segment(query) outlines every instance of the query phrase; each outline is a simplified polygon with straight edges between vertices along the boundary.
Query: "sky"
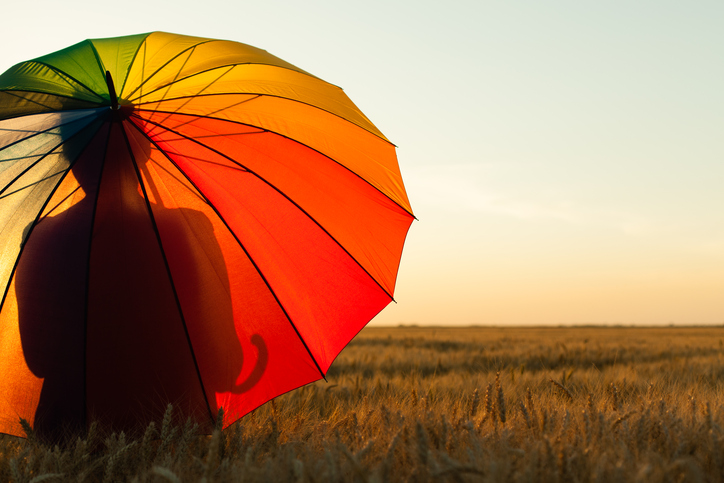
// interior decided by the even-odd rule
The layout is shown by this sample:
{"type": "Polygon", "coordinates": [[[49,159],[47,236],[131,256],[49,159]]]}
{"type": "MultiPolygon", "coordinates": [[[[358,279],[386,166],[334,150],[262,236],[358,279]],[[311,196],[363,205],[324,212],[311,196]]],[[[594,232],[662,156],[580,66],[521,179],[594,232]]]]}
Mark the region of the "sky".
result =
{"type": "Polygon", "coordinates": [[[416,218],[408,235],[398,277],[394,302],[371,322],[376,325],[417,325],[724,324],[724,28],[724,1],[616,0],[443,1],[369,0],[362,2],[322,0],[249,2],[242,0],[89,2],[77,0],[14,2],[3,7],[4,26],[0,31],[0,70],[86,39],[159,31],[239,41],[259,47],[340,87],[398,148],[398,160],[416,218]]]}

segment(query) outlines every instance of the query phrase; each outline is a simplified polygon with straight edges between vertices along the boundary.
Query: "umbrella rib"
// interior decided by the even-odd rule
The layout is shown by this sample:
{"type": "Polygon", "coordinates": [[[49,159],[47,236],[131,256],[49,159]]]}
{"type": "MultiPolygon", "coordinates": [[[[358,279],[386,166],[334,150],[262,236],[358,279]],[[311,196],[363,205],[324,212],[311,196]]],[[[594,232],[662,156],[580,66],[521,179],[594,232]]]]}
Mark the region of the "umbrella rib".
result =
{"type": "Polygon", "coordinates": [[[158,151],[164,155],[194,188],[209,206],[216,214],[245,254],[261,279],[264,283],[291,326],[315,365],[322,378],[326,381],[326,377],[311,351],[309,347],[288,313],[278,296],[245,246],[231,228],[223,216],[218,210],[214,204],[210,202],[198,187],[163,149],[137,125],[131,119],[131,122],[134,126],[158,151]]]}
{"type": "Polygon", "coordinates": [[[106,69],[103,61],[93,42],[88,40],[86,40],[86,41],[90,46],[98,64],[100,71],[101,76],[105,77],[106,69]]]}
{"type": "MultiPolygon", "coordinates": [[[[48,133],[52,130],[78,120],[73,120],[63,124],[54,125],[46,129],[40,131],[36,131],[32,134],[26,137],[19,139],[0,148],[0,152],[15,145],[31,139],[37,136],[48,133]]],[[[0,131],[19,132],[23,130],[4,129],[0,128],[0,131]]],[[[33,132],[28,130],[24,130],[24,132],[33,132]]],[[[54,148],[52,149],[57,149],[57,146],[54,148]]],[[[2,162],[7,160],[0,160],[2,162]]]]}
{"type": "MultiPolygon", "coordinates": [[[[129,74],[131,66],[135,63],[136,59],[138,56],[139,52],[144,51],[144,59],[145,57],[145,53],[147,44],[145,43],[152,32],[146,34],[142,42],[140,42],[138,47],[131,60],[128,64],[128,68],[125,76],[119,90],[119,96],[125,87],[126,82],[129,74]]],[[[142,64],[142,66],[145,66],[145,60],[142,64]]],[[[142,78],[143,76],[143,69],[142,71],[142,78]]]]}
{"type": "MultiPolygon", "coordinates": [[[[195,117],[221,121],[250,127],[274,134],[294,142],[316,152],[345,169],[360,179],[374,189],[379,192],[402,210],[411,216],[416,219],[415,215],[402,206],[379,188],[373,185],[357,173],[352,170],[338,161],[313,147],[278,132],[258,127],[251,124],[205,115],[180,113],[171,111],[140,109],[135,110],[152,113],[175,114],[182,116],[195,117]]],[[[144,122],[147,122],[158,125],[157,123],[142,118],[144,122]]],[[[170,131],[183,136],[183,135],[171,130],[170,131]]],[[[164,126],[158,126],[167,129],[164,126]]],[[[257,133],[248,133],[252,135],[257,133]]],[[[225,157],[223,154],[218,153],[225,157]]],[[[238,163],[232,160],[233,162],[238,163]]]]}
{"type": "MultiPolygon", "coordinates": [[[[51,65],[44,62],[31,61],[45,66],[59,74],[66,77],[68,79],[72,79],[78,85],[82,87],[97,97],[102,101],[106,100],[100,95],[81,82],[65,72],[51,65]]],[[[69,86],[73,87],[73,85],[65,79],[63,79],[69,86]]]]}
{"type": "MultiPolygon", "coordinates": [[[[246,98],[240,101],[227,106],[223,107],[211,112],[205,116],[197,116],[200,117],[204,117],[210,119],[216,119],[212,117],[212,115],[254,100],[262,96],[252,94],[250,98],[246,98]]],[[[201,95],[197,96],[193,96],[174,98],[174,100],[179,100],[187,98],[189,101],[180,106],[179,109],[188,104],[188,102],[195,97],[202,97],[205,95],[201,95]]],[[[163,120],[166,120],[174,114],[179,114],[178,111],[171,112],[167,111],[152,111],[155,112],[161,112],[169,115],[163,120]]],[[[198,119],[190,119],[189,121],[179,124],[179,126],[190,124],[196,121],[198,119]]],[[[255,134],[259,132],[264,132],[265,130],[255,127],[253,128],[258,130],[253,132],[255,134]]],[[[153,104],[162,102],[164,101],[152,101],[145,104],[153,104]]],[[[137,110],[147,112],[151,111],[147,109],[135,109],[137,110]]],[[[217,94],[208,94],[212,96],[217,94]]]]}
{"type": "MultiPolygon", "coordinates": [[[[8,193],[4,193],[0,195],[0,200],[17,193],[24,190],[41,183],[56,176],[65,170],[61,170],[61,171],[51,174],[39,180],[22,187],[18,189],[8,193]]],[[[32,165],[34,166],[37,165],[37,162],[32,165]]]]}
{"type": "MultiPolygon", "coordinates": [[[[83,154],[87,146],[85,146],[70,164],[48,196],[31,224],[18,253],[8,278],[8,282],[6,286],[0,302],[0,312],[4,306],[10,286],[10,282],[14,277],[21,257],[24,251],[26,243],[37,225],[41,216],[60,186],[77,161],[83,154]]],[[[87,340],[84,340],[83,347],[84,352],[83,363],[84,382],[83,387],[83,420],[87,422],[87,388],[86,382],[87,362],[85,354],[87,344],[87,340]]],[[[84,339],[87,334],[87,310],[88,282],[86,285],[86,299],[84,319],[84,339]]],[[[104,123],[100,122],[96,130],[91,137],[95,136],[104,123]]],[[[93,124],[91,123],[74,134],[71,138],[77,135],[84,129],[93,124]]],[[[93,220],[95,217],[95,206],[94,208],[93,220]]],[[[42,159],[53,151],[44,155],[42,159]]],[[[57,145],[53,150],[57,149],[57,145]]]]}
{"type": "MultiPolygon", "coordinates": [[[[176,54],[165,62],[160,66],[152,73],[147,77],[132,91],[128,95],[125,99],[130,99],[132,95],[136,93],[140,89],[164,68],[176,59],[187,52],[196,48],[197,46],[214,41],[213,39],[208,39],[192,45],[184,49],[176,54]]],[[[128,65],[132,66],[135,61],[135,55],[133,61],[128,65]]],[[[141,43],[145,44],[148,37],[141,43]]],[[[158,89],[155,89],[150,92],[153,92],[158,89]]],[[[125,86],[125,80],[124,82],[124,88],[125,86]]],[[[140,51],[140,45],[139,48],[140,51]]]]}
{"type": "MultiPolygon", "coordinates": [[[[287,66],[263,62],[244,62],[232,63],[218,66],[191,74],[181,79],[182,80],[219,67],[256,64],[257,65],[266,65],[285,69],[303,74],[335,87],[339,87],[321,79],[305,71],[282,60],[277,58],[279,60],[289,65],[287,66]]],[[[188,51],[194,49],[199,46],[208,43],[222,41],[217,39],[206,39],[188,47],[176,54],[160,66],[144,80],[132,91],[128,95],[127,100],[140,89],[166,66],[188,51]]],[[[163,88],[170,84],[157,87],[149,92],[150,93],[163,88]]],[[[135,61],[135,55],[134,58],[130,65],[135,61]]],[[[177,82],[175,80],[170,83],[177,82]]],[[[145,44],[145,39],[142,43],[145,44]]]]}
{"type": "Polygon", "coordinates": [[[100,193],[100,186],[107,156],[111,131],[111,124],[107,121],[108,129],[106,136],[104,155],[101,162],[95,199],[93,205],[93,209],[91,217],[91,223],[88,235],[88,244],[86,268],[84,303],[84,327],[83,331],[84,337],[83,347],[84,353],[83,357],[84,365],[83,369],[84,379],[84,420],[87,422],[87,335],[90,292],[90,270],[91,252],[90,248],[92,241],[95,224],[97,206],[100,193]]]}
{"type": "MultiPolygon", "coordinates": [[[[81,188],[79,184],[76,188],[63,198],[56,203],[53,207],[49,209],[46,215],[47,216],[49,216],[55,212],[55,210],[72,197],[81,190],[81,188]]],[[[45,179],[49,179],[49,176],[48,178],[45,179]]]]}
{"type": "MultiPolygon", "coordinates": [[[[174,97],[151,101],[147,101],[134,104],[136,106],[141,106],[145,104],[154,104],[168,101],[186,99],[191,99],[200,97],[223,96],[236,95],[255,96],[251,99],[246,102],[262,97],[269,97],[286,100],[291,102],[295,102],[315,108],[348,122],[364,130],[377,137],[383,141],[395,147],[398,147],[388,139],[384,137],[357,123],[339,115],[327,109],[324,109],[316,105],[296,99],[293,99],[281,96],[264,93],[245,92],[233,93],[235,94],[225,93],[215,93],[188,95],[174,97]]],[[[358,112],[374,126],[370,120],[360,111],[358,112]]],[[[175,114],[179,111],[173,111],[175,114]]]]}
{"type": "MultiPolygon", "coordinates": [[[[178,108],[179,109],[183,107],[189,103],[195,97],[201,97],[203,91],[216,82],[229,72],[231,70],[226,70],[228,71],[224,72],[215,79],[206,85],[196,94],[192,96],[188,96],[186,101],[183,105],[178,108]]],[[[241,102],[236,104],[236,105],[253,100],[260,96],[255,96],[250,99],[246,99],[241,102]]],[[[159,122],[167,120],[173,114],[168,114],[167,118],[159,122]]],[[[162,103],[163,101],[157,101],[162,103]]]]}
{"type": "MultiPolygon", "coordinates": [[[[50,110],[56,110],[51,106],[49,106],[23,96],[22,96],[17,93],[27,93],[36,94],[51,95],[55,97],[60,97],[72,100],[76,100],[69,96],[65,96],[57,94],[51,94],[44,92],[28,90],[2,90],[1,92],[10,95],[27,102],[37,105],[50,110]]],[[[28,114],[25,113],[21,113],[14,117],[22,117],[28,114]]],[[[8,119],[12,119],[13,117],[7,118],[2,118],[3,120],[8,119]]]]}
{"type": "MultiPolygon", "coordinates": [[[[6,196],[5,191],[29,171],[48,156],[57,150],[60,146],[81,133],[84,129],[94,123],[91,120],[86,126],[82,127],[75,133],[67,139],[63,139],[49,151],[42,155],[39,159],[32,163],[0,189],[0,199],[6,196]]],[[[22,187],[14,192],[20,191],[26,187],[22,187]]]]}
{"type": "MultiPolygon", "coordinates": [[[[178,70],[175,74],[173,80],[172,80],[168,83],[166,87],[167,87],[166,92],[170,89],[173,84],[174,83],[178,81],[178,77],[183,69],[184,69],[190,58],[193,54],[195,49],[197,49],[195,45],[190,51],[189,55],[186,58],[181,65],[178,70]]],[[[155,91],[150,91],[153,92],[155,91]]]]}
{"type": "Polygon", "coordinates": [[[191,355],[207,408],[211,421],[216,423],[216,419],[211,409],[206,390],[188,330],[186,322],[170,268],[163,245],[159,230],[153,213],[145,186],[135,157],[132,150],[125,128],[121,128],[127,148],[140,186],[142,191],[143,197],[148,213],[159,247],[177,307],[191,355]]]}
{"type": "MultiPolygon", "coordinates": [[[[147,95],[169,86],[174,83],[188,79],[220,68],[229,67],[233,68],[238,66],[249,65],[256,65],[274,67],[298,73],[312,78],[323,83],[343,91],[342,88],[334,84],[328,82],[314,75],[293,66],[290,67],[266,62],[232,62],[232,63],[217,65],[213,67],[195,72],[179,79],[175,79],[163,85],[159,86],[144,94],[134,99],[147,95]]],[[[147,78],[144,82],[145,83],[161,69],[159,68],[156,72],[147,78]]],[[[129,94],[129,101],[130,99],[130,95],[134,94],[139,88],[137,88],[129,94]]]]}
{"type": "Polygon", "coordinates": [[[394,301],[394,298],[369,272],[327,229],[297,203],[281,190],[269,181],[259,174],[240,163],[234,159],[196,139],[186,136],[181,133],[169,128],[160,125],[154,122],[146,121],[197,144],[225,158],[254,176],[278,193],[291,203],[317,226],[347,254],[351,260],[373,280],[380,289],[394,301]]]}
{"type": "MultiPolygon", "coordinates": [[[[152,94],[165,88],[170,88],[175,83],[180,82],[193,77],[220,69],[229,68],[227,72],[233,69],[234,67],[242,65],[262,65],[275,66],[274,64],[270,64],[253,62],[242,62],[238,63],[232,63],[219,65],[192,73],[184,77],[179,78],[175,77],[174,79],[156,87],[149,91],[134,98],[129,97],[139,89],[137,87],[133,92],[129,94],[128,100],[132,102],[145,96],[152,94]]],[[[144,85],[154,75],[161,69],[158,69],[155,73],[144,81],[144,85]]],[[[176,75],[178,76],[180,69],[176,75]]],[[[188,59],[183,63],[185,64],[188,59]]]]}
{"type": "MultiPolygon", "coordinates": [[[[95,45],[92,41],[88,41],[91,47],[101,69],[101,75],[105,77],[106,68],[99,53],[98,52],[95,45]]],[[[137,55],[141,48],[141,44],[145,47],[145,43],[147,38],[150,33],[147,33],[142,42],[139,43],[139,47],[137,48],[131,61],[128,65],[130,67],[135,60],[137,55]]],[[[118,91],[119,97],[125,84],[130,68],[126,70],[126,75],[123,80],[118,91]]]]}
{"type": "MultiPolygon", "coordinates": [[[[230,72],[234,67],[238,67],[244,65],[264,65],[270,67],[274,67],[301,74],[333,87],[340,90],[344,90],[342,88],[326,81],[316,76],[302,70],[281,65],[273,64],[266,62],[230,62],[232,63],[218,65],[193,73],[181,78],[170,81],[134,98],[128,100],[132,101],[151,94],[167,87],[171,87],[172,84],[190,79],[198,75],[205,74],[212,71],[229,67],[230,72]]],[[[137,88],[131,93],[133,94],[139,89],[137,88]]],[[[148,81],[147,78],[144,83],[148,81]]]]}
{"type": "MultiPolygon", "coordinates": [[[[8,281],[0,303],[0,312],[4,308],[4,304],[6,300],[10,285],[10,281],[13,279],[20,259],[25,247],[25,240],[29,239],[38,223],[40,217],[64,179],[71,170],[75,163],[82,155],[85,149],[85,147],[70,164],[68,168],[56,185],[49,194],[35,218],[29,226],[29,230],[24,239],[7,280],[8,281]]],[[[103,123],[99,123],[98,130],[102,126],[103,123]]],[[[97,132],[97,130],[93,135],[94,137],[97,132]]]]}
{"type": "Polygon", "coordinates": [[[5,93],[39,106],[48,109],[49,111],[32,112],[30,113],[23,112],[19,113],[15,116],[5,117],[0,118],[1,121],[37,114],[48,112],[50,111],[55,112],[59,112],[59,110],[52,106],[48,106],[34,100],[19,95],[16,93],[20,92],[45,95],[68,99],[77,102],[83,102],[91,104],[87,107],[80,107],[68,109],[62,109],[62,112],[69,112],[78,110],[98,108],[97,106],[90,101],[76,99],[70,96],[68,96],[40,91],[34,90],[0,90],[0,93],[5,93]]]}

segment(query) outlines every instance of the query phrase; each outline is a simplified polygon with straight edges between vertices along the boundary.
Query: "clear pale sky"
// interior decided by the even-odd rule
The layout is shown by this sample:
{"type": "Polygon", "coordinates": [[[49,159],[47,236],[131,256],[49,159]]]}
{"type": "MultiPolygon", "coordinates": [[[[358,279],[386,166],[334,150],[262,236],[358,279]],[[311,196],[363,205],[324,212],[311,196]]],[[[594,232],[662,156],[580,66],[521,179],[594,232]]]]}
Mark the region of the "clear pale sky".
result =
{"type": "Polygon", "coordinates": [[[625,0],[433,1],[368,0],[357,2],[325,0],[285,1],[197,0],[102,2],[39,0],[5,5],[0,33],[0,70],[83,40],[158,30],[239,41],[260,47],[342,88],[396,146],[407,189],[417,218],[408,235],[395,294],[397,302],[383,311],[372,324],[724,324],[724,1],[625,0]]]}

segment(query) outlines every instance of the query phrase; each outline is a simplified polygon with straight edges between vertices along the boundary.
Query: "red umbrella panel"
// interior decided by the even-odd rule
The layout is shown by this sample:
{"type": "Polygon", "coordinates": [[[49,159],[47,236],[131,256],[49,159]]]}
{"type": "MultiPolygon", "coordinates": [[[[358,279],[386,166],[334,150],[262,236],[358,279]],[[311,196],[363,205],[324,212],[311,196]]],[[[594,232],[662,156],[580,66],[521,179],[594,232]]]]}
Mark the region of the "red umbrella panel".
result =
{"type": "Polygon", "coordinates": [[[0,432],[21,435],[20,418],[28,420],[39,432],[50,435],[97,420],[121,429],[159,419],[170,402],[204,428],[212,427],[219,408],[224,408],[225,426],[274,397],[322,377],[341,350],[391,300],[404,240],[413,217],[397,164],[395,148],[339,89],[261,50],[243,44],[156,32],[137,36],[91,40],[16,66],[0,76],[0,310],[0,432]]]}

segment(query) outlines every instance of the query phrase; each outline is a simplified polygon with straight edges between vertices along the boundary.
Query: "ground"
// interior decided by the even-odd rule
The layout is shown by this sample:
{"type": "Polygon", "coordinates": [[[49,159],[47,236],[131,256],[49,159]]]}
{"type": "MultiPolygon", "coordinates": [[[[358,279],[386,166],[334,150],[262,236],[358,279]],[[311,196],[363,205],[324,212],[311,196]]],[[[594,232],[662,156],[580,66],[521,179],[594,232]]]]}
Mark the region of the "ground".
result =
{"type": "Polygon", "coordinates": [[[15,481],[295,481],[503,481],[720,481],[724,470],[724,382],[722,360],[724,327],[693,328],[521,328],[368,328],[364,329],[335,361],[326,379],[277,398],[225,430],[202,436],[190,425],[174,425],[170,416],[136,436],[108,434],[95,426],[89,435],[63,448],[53,448],[32,439],[0,438],[0,479],[15,481]]]}

